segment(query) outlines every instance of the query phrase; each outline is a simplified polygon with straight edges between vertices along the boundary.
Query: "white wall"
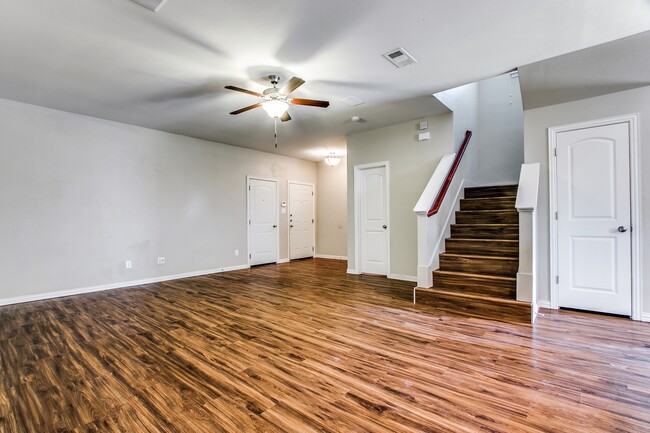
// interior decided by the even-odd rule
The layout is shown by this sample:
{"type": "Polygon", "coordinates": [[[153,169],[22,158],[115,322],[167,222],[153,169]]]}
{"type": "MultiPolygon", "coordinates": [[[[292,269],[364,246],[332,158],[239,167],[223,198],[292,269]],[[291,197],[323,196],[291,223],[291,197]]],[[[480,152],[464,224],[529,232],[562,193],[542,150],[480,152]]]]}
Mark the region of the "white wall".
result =
{"type": "Polygon", "coordinates": [[[390,161],[390,184],[389,188],[391,236],[390,243],[390,274],[397,276],[407,276],[415,280],[417,272],[417,235],[416,216],[413,209],[442,156],[453,151],[453,129],[451,113],[415,120],[392,126],[352,135],[348,137],[347,192],[348,224],[348,268],[355,270],[355,258],[354,181],[354,166],[379,161],[390,161]],[[430,140],[420,142],[416,139],[419,132],[418,127],[421,120],[429,123],[430,140]]]}
{"type": "MultiPolygon", "coordinates": [[[[105,285],[169,275],[247,265],[246,174],[278,179],[280,200],[287,200],[287,180],[317,183],[316,163],[240,148],[0,99],[0,288],[0,300],[10,298],[105,285]],[[156,265],[157,256],[166,256],[166,265],[156,265]],[[125,270],[125,260],[133,260],[133,269],[125,270]]],[[[287,214],[280,214],[280,258],[287,257],[287,214]]]]}
{"type": "Polygon", "coordinates": [[[453,152],[457,152],[462,144],[467,130],[472,131],[473,135],[463,157],[463,170],[458,175],[465,179],[466,183],[470,186],[477,183],[478,179],[478,151],[480,143],[478,100],[479,95],[478,88],[478,83],[473,83],[444,91],[433,95],[447,106],[453,113],[453,152]]]}
{"type": "MultiPolygon", "coordinates": [[[[538,245],[538,270],[539,274],[538,285],[540,300],[550,301],[549,268],[549,196],[548,145],[547,132],[550,127],[632,113],[640,113],[640,159],[641,176],[650,171],[650,152],[643,149],[643,143],[650,140],[650,86],[638,89],[562,104],[524,111],[525,151],[525,163],[538,162],[542,165],[540,184],[540,189],[538,245]]],[[[644,253],[641,269],[645,275],[642,293],[642,309],[645,314],[650,314],[650,287],[647,270],[650,269],[650,192],[650,186],[647,181],[640,182],[642,201],[641,206],[642,242],[641,249],[644,253]]]]}
{"type": "Polygon", "coordinates": [[[317,212],[316,225],[317,229],[316,244],[316,251],[317,255],[330,257],[347,258],[347,237],[348,233],[347,198],[347,158],[343,157],[339,165],[332,167],[323,162],[317,164],[317,212]]]}
{"type": "Polygon", "coordinates": [[[479,185],[514,184],[518,183],[520,170],[524,160],[524,154],[523,107],[518,78],[513,78],[509,73],[484,80],[478,83],[478,129],[480,133],[480,140],[478,146],[477,176],[476,181],[479,185]]]}

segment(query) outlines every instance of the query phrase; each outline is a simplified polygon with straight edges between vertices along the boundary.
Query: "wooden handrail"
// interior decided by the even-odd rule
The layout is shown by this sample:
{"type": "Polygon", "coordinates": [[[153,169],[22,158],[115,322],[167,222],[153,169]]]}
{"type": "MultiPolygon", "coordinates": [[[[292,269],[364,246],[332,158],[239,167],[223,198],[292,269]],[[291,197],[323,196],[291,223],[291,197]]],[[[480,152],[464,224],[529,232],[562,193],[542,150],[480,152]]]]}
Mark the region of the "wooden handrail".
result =
{"type": "Polygon", "coordinates": [[[466,132],[464,140],[458,152],[446,178],[431,208],[427,213],[427,216],[430,217],[438,212],[440,208],[457,169],[460,164],[462,158],[472,136],[472,132],[468,130],[466,132]]]}

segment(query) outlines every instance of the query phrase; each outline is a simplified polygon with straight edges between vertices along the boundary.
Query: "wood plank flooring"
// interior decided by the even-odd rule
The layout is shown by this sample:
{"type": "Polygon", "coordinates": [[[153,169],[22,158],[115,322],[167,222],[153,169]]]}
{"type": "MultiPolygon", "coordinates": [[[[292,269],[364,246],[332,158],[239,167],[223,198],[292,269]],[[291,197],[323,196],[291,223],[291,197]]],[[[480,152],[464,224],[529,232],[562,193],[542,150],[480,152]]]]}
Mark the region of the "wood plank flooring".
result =
{"type": "Polygon", "coordinates": [[[448,312],[411,304],[412,284],[375,277],[346,275],[344,261],[306,260],[279,265],[0,308],[0,433],[167,432],[171,433],[258,432],[650,432],[650,324],[612,317],[570,312],[545,312],[534,326],[452,316],[448,312]]]}

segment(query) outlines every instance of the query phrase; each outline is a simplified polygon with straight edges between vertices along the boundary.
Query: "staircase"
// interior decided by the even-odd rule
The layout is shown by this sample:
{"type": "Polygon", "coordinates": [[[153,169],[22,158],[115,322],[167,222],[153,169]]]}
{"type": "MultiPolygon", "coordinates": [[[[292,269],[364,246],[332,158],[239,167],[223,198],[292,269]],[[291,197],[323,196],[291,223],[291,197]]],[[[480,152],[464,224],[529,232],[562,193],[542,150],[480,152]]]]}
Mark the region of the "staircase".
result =
{"type": "Polygon", "coordinates": [[[479,187],[465,188],[465,198],[460,201],[460,209],[456,214],[456,223],[451,225],[451,237],[445,240],[445,252],[440,255],[440,268],[433,272],[433,288],[415,288],[415,302],[432,306],[456,314],[472,317],[519,323],[530,323],[530,303],[516,301],[516,274],[518,269],[519,237],[519,217],[515,207],[517,185],[505,186],[479,187]]]}

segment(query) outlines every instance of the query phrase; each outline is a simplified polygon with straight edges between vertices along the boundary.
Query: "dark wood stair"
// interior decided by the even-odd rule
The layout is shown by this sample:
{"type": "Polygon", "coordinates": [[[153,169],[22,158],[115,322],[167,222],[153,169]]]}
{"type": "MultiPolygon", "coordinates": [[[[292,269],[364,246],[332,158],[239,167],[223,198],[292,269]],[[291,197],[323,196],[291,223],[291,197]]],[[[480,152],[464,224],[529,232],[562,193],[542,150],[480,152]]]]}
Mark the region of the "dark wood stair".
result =
{"type": "Polygon", "coordinates": [[[516,275],[518,268],[519,240],[518,214],[514,206],[517,189],[516,185],[504,186],[474,187],[465,189],[465,198],[460,201],[460,209],[456,214],[456,223],[451,225],[451,237],[445,240],[445,252],[440,255],[440,268],[433,272],[433,288],[415,288],[415,300],[417,304],[424,304],[455,314],[478,318],[520,323],[530,323],[530,307],[528,303],[516,301],[516,275]]]}

